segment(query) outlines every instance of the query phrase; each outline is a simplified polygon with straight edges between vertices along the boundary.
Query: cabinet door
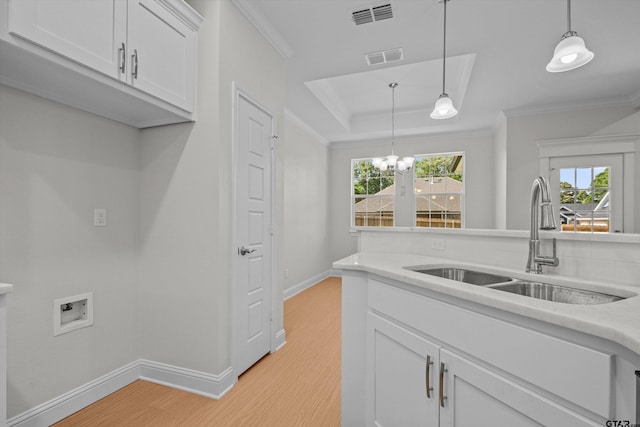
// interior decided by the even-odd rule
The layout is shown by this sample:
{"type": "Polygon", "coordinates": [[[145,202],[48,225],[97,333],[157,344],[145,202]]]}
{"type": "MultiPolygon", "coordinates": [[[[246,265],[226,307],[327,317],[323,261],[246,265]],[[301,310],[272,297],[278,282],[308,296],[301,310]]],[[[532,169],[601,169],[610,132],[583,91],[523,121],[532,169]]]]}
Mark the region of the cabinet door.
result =
{"type": "Polygon", "coordinates": [[[603,426],[605,420],[599,423],[587,419],[486,368],[454,354],[443,348],[440,353],[440,360],[446,370],[443,374],[443,405],[440,409],[440,425],[461,427],[472,426],[548,426],[552,425],[563,426],[603,426]]]}
{"type": "Polygon", "coordinates": [[[385,427],[401,426],[405,427],[420,426],[437,426],[438,417],[436,372],[434,368],[438,366],[438,347],[419,336],[389,321],[370,313],[368,317],[368,335],[369,357],[367,361],[367,425],[385,427]]]}
{"type": "Polygon", "coordinates": [[[129,30],[128,35],[129,45],[128,52],[130,63],[130,84],[142,90],[188,111],[193,111],[195,75],[196,32],[156,0],[129,0],[129,30]]]}
{"type": "Polygon", "coordinates": [[[9,32],[14,35],[110,76],[118,78],[121,73],[119,69],[123,52],[119,49],[126,40],[126,0],[92,0],[88,1],[66,0],[9,0],[9,32]]]}

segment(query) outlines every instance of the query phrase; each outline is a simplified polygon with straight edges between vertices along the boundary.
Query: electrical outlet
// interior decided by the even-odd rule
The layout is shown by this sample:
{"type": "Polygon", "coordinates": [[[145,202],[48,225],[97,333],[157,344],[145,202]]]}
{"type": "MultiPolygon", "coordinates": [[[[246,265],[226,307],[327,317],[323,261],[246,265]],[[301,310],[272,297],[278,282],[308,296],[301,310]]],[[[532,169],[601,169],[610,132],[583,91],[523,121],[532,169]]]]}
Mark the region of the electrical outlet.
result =
{"type": "Polygon", "coordinates": [[[443,239],[432,239],[431,244],[431,249],[440,251],[444,251],[446,247],[445,240],[443,239]]]}
{"type": "Polygon", "coordinates": [[[98,208],[94,209],[94,226],[99,227],[105,227],[107,224],[107,212],[105,208],[98,208]]]}

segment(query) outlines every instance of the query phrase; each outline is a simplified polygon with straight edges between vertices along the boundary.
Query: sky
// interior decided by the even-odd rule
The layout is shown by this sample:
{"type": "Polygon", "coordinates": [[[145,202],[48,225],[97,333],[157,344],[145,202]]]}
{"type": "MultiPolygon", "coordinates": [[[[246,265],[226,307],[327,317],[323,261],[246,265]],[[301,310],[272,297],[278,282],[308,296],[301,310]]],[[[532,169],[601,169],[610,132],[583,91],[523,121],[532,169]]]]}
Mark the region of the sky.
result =
{"type": "Polygon", "coordinates": [[[560,181],[569,183],[572,187],[580,189],[589,189],[595,176],[607,169],[607,167],[586,167],[584,168],[564,168],[560,170],[560,181]],[[593,176],[591,175],[593,170],[593,176]]]}

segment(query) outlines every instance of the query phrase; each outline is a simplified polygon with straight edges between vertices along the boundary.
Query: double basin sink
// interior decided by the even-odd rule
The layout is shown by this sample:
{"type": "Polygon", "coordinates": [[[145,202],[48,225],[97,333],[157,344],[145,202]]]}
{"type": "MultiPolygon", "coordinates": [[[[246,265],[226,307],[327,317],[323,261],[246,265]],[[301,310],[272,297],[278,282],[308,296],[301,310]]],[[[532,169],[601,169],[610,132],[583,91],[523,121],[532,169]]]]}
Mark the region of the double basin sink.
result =
{"type": "Polygon", "coordinates": [[[477,285],[515,294],[543,300],[561,303],[587,305],[609,303],[624,299],[623,297],[592,291],[533,281],[522,280],[500,275],[472,270],[466,268],[450,266],[431,266],[427,267],[405,267],[406,269],[421,273],[455,281],[477,285]]]}

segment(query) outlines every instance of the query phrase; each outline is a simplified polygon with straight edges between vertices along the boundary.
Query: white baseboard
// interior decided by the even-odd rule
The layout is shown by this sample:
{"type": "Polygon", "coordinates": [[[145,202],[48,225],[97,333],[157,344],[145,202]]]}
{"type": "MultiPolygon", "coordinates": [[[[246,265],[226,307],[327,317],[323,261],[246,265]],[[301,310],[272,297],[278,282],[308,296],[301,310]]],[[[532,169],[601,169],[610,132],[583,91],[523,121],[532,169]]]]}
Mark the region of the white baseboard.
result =
{"type": "Polygon", "coordinates": [[[282,329],[276,333],[275,336],[274,348],[272,352],[278,351],[280,349],[286,344],[286,336],[285,331],[286,330],[282,329]]]}
{"type": "Polygon", "coordinates": [[[336,270],[328,270],[295,285],[291,286],[284,290],[283,295],[283,299],[285,300],[292,297],[301,292],[309,288],[323,280],[329,277],[340,277],[341,275],[340,271],[336,270]]]}
{"type": "Polygon", "coordinates": [[[220,399],[234,384],[232,373],[232,369],[228,368],[219,375],[215,375],[147,360],[140,360],[140,379],[201,395],[215,399],[220,399]]]}
{"type": "MultiPolygon", "coordinates": [[[[53,399],[7,420],[7,427],[47,427],[101,399],[136,380],[141,379],[212,398],[219,399],[234,386],[235,382],[232,369],[228,368],[219,375],[215,375],[147,360],[140,359],[53,399]]],[[[329,270],[289,288],[284,291],[284,299],[289,298],[329,277],[340,276],[340,272],[336,270],[329,270]]],[[[276,332],[274,346],[276,351],[286,344],[285,329],[276,332]]]]}
{"type": "Polygon", "coordinates": [[[7,420],[7,426],[32,427],[46,427],[105,397],[123,387],[133,382],[139,378],[139,362],[136,361],[92,381],[27,411],[7,420]]]}
{"type": "Polygon", "coordinates": [[[46,427],[59,421],[139,379],[164,385],[215,399],[221,398],[234,384],[232,369],[228,368],[219,375],[215,375],[151,361],[140,359],[62,395],[7,420],[7,427],[46,427]]]}

